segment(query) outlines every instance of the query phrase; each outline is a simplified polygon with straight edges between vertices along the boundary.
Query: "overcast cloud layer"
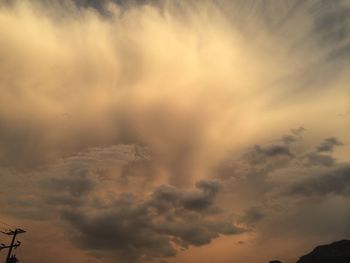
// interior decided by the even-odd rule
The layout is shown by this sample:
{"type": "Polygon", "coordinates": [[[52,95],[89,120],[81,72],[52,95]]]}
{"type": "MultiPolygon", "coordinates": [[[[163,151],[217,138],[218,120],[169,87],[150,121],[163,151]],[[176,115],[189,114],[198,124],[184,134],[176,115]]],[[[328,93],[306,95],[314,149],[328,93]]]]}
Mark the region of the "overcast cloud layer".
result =
{"type": "Polygon", "coordinates": [[[9,228],[4,222],[24,228],[29,232],[21,236],[23,243],[17,255],[28,262],[45,261],[49,263],[63,262],[122,263],[159,262],[180,263],[205,262],[227,263],[237,262],[254,263],[279,258],[288,263],[317,244],[350,237],[350,132],[350,66],[350,2],[345,0],[323,1],[225,1],[83,1],[0,1],[0,228],[9,228]]]}

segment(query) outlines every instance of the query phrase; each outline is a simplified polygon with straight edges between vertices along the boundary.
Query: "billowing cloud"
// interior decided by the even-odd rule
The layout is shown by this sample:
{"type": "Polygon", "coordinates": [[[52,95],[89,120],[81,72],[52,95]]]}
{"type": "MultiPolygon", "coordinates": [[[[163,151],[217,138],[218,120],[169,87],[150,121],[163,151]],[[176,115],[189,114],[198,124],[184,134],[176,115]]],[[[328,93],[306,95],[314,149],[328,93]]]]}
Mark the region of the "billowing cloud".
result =
{"type": "Polygon", "coordinates": [[[217,219],[218,212],[213,202],[216,189],[216,183],[202,181],[197,184],[198,190],[190,191],[183,191],[167,185],[158,187],[150,197],[142,201],[138,201],[132,194],[124,194],[117,198],[107,207],[94,207],[94,210],[75,207],[64,211],[64,217],[76,228],[78,242],[85,248],[93,250],[105,250],[124,262],[132,262],[141,260],[176,256],[177,249],[186,248],[191,245],[198,246],[209,244],[213,238],[217,238],[220,234],[229,235],[241,233],[241,229],[233,225],[229,219],[217,219]]]}

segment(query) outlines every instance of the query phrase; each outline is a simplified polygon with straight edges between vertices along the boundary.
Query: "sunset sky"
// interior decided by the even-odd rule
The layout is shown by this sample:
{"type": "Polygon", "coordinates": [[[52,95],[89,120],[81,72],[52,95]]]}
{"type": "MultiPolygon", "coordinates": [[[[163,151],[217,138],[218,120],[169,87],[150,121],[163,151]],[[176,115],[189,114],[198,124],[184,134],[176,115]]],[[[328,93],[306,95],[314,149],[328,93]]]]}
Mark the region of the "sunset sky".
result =
{"type": "MultiPolygon", "coordinates": [[[[0,230],[19,227],[28,231],[18,237],[22,244],[15,252],[21,262],[78,263],[263,263],[273,259],[291,263],[317,245],[350,238],[350,0],[102,0],[0,0],[0,230]]],[[[9,237],[0,234],[0,243],[9,243],[9,237]]],[[[6,250],[0,250],[0,262],[4,261],[6,250]]]]}

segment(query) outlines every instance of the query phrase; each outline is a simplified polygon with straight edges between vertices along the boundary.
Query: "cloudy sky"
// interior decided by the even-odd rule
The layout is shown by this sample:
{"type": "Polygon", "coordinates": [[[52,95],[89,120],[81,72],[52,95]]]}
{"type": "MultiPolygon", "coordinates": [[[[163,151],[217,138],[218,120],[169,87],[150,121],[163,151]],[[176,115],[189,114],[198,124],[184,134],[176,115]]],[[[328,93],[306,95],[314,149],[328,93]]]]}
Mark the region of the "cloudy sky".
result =
{"type": "MultiPolygon", "coordinates": [[[[23,244],[16,252],[21,262],[74,263],[196,263],[258,263],[277,258],[290,263],[316,245],[350,237],[350,2],[346,0],[233,0],[63,0],[42,0],[22,1],[0,0],[0,229],[4,230],[16,226],[28,231],[19,237],[23,244]]],[[[3,234],[0,240],[3,244],[10,240],[3,234]]],[[[7,254],[1,250],[0,261],[7,254]]]]}

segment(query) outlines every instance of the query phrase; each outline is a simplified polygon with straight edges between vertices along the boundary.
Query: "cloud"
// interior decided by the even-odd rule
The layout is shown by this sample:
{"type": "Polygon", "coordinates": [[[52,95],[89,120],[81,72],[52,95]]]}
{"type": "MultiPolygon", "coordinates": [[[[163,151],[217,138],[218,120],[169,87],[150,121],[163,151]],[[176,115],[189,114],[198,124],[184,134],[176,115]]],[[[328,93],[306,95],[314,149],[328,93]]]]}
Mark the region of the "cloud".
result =
{"type": "MultiPolygon", "coordinates": [[[[290,11],[290,19],[300,19],[309,25],[315,18],[306,14],[303,5],[287,4],[283,6],[270,3],[266,8],[249,0],[247,4],[225,1],[217,5],[208,0],[201,5],[193,2],[177,4],[165,3],[141,4],[137,1],[127,7],[118,0],[115,5],[110,2],[93,1],[37,2],[28,5],[19,1],[1,8],[2,29],[2,40],[3,60],[1,70],[3,76],[1,94],[3,109],[0,118],[2,126],[0,137],[1,148],[0,161],[4,166],[31,169],[51,164],[55,159],[68,156],[92,147],[102,147],[125,143],[149,145],[157,152],[159,167],[167,173],[174,184],[194,183],[190,174],[199,174],[207,168],[200,169],[197,164],[205,160],[209,167],[237,142],[235,134],[240,134],[242,145],[258,134],[261,127],[273,125],[287,112],[295,112],[290,121],[298,119],[300,115],[294,108],[293,89],[301,86],[299,79],[304,79],[300,64],[313,67],[304,52],[319,51],[321,55],[315,54],[316,58],[323,55],[324,50],[313,42],[311,47],[300,47],[290,57],[292,40],[275,42],[274,34],[279,35],[279,29],[271,32],[264,27],[271,22],[265,19],[279,8],[278,17],[290,11]],[[261,35],[261,45],[255,46],[254,41],[248,46],[246,39],[253,38],[253,34],[261,35]],[[239,20],[247,13],[254,12],[255,16],[250,16],[250,20],[239,20]],[[94,11],[102,8],[109,10],[109,16],[94,11]],[[235,11],[235,16],[222,13],[222,9],[235,11]],[[290,85],[274,84],[286,79],[290,85]],[[276,107],[277,116],[269,110],[276,107]],[[273,105],[283,101],[285,106],[273,105]]],[[[295,32],[291,28],[290,37],[307,33],[295,32]]],[[[303,95],[302,89],[296,94],[303,95]]]]}
{"type": "Polygon", "coordinates": [[[219,214],[214,203],[217,187],[217,182],[209,181],[202,181],[197,184],[197,190],[186,191],[170,186],[159,186],[147,199],[139,200],[132,193],[124,193],[114,198],[112,203],[108,207],[90,206],[94,204],[86,203],[77,207],[73,201],[70,208],[63,210],[63,218],[73,225],[76,240],[83,248],[94,251],[105,251],[123,262],[137,262],[141,260],[151,260],[156,258],[171,257],[175,256],[179,248],[185,249],[191,246],[201,246],[209,243],[220,235],[232,235],[241,233],[243,229],[236,227],[230,220],[217,218],[219,214]]]}
{"type": "MultiPolygon", "coordinates": [[[[238,235],[246,230],[235,225],[233,218],[222,210],[217,198],[221,189],[220,181],[214,180],[202,180],[196,183],[194,189],[185,189],[165,184],[159,185],[158,180],[152,181],[148,173],[126,174],[124,167],[138,166],[140,162],[144,168],[152,164],[152,158],[146,147],[131,145],[119,145],[106,148],[93,148],[57,162],[48,170],[36,171],[38,178],[31,188],[25,188],[21,195],[21,200],[13,201],[9,195],[9,208],[4,207],[8,214],[13,214],[28,220],[55,221],[59,225],[64,225],[64,229],[59,230],[69,234],[70,240],[74,241],[74,247],[83,249],[96,257],[108,262],[139,262],[171,257],[175,257],[180,250],[186,250],[193,246],[200,246],[207,245],[222,235],[238,235]]],[[[3,180],[11,182],[12,177],[7,178],[4,174],[3,180]]]]}
{"type": "Polygon", "coordinates": [[[307,160],[307,164],[312,165],[318,165],[331,166],[335,163],[335,159],[331,156],[323,154],[315,153],[316,152],[311,152],[305,157],[307,160]]]}
{"type": "Polygon", "coordinates": [[[265,148],[262,148],[258,145],[255,146],[255,150],[258,154],[262,154],[269,157],[279,156],[283,156],[292,157],[292,155],[288,147],[284,145],[272,145],[265,148]]]}
{"type": "MultiPolygon", "coordinates": [[[[56,241],[44,241],[51,261],[56,263],[63,251],[72,251],[71,255],[84,253],[93,262],[109,261],[118,257],[122,262],[173,257],[181,250],[187,250],[175,262],[182,262],[198,253],[202,257],[208,253],[217,254],[218,244],[234,237],[225,237],[244,231],[233,223],[232,216],[266,239],[280,234],[284,248],[288,247],[287,234],[305,228],[326,229],[327,234],[336,236],[346,228],[348,215],[341,215],[348,201],[347,179],[348,145],[339,146],[349,140],[349,123],[334,117],[348,108],[349,58],[348,3],[340,0],[329,3],[322,1],[161,1],[53,1],[2,1],[0,9],[0,173],[1,214],[28,221],[28,225],[46,224],[48,232],[71,233],[70,238],[58,236],[56,241]],[[327,223],[315,224],[317,215],[327,216],[323,210],[333,208],[338,221],[327,218],[327,223]],[[199,247],[207,244],[214,245],[201,254],[199,247]],[[60,246],[65,247],[59,252],[49,252],[60,246]],[[332,233],[331,222],[339,228],[332,233]]],[[[35,242],[30,242],[31,262],[40,261],[35,242]]],[[[250,254],[240,258],[226,260],[248,262],[250,254]]],[[[308,239],[307,235],[300,234],[299,241],[308,239]]],[[[315,229],[313,237],[322,239],[315,229]]],[[[76,262],[74,256],[66,263],[76,262]]],[[[231,246],[226,256],[233,253],[231,246]]],[[[217,257],[218,263],[226,259],[217,257]]],[[[245,241],[244,233],[240,240],[245,241]]]]}
{"type": "Polygon", "coordinates": [[[252,225],[256,225],[256,223],[265,218],[265,213],[261,207],[253,206],[252,206],[245,211],[244,214],[241,219],[245,224],[252,225]]]}
{"type": "Polygon", "coordinates": [[[293,165],[299,157],[298,154],[292,152],[293,145],[299,143],[302,138],[299,133],[296,136],[292,130],[292,133],[283,135],[278,141],[278,143],[271,143],[263,146],[259,145],[254,145],[254,147],[250,148],[241,156],[234,161],[229,158],[218,166],[218,171],[213,172],[220,178],[243,178],[247,179],[252,177],[266,179],[266,176],[276,170],[288,166],[293,165]]]}
{"type": "Polygon", "coordinates": [[[328,152],[333,151],[334,147],[337,146],[343,145],[344,144],[336,139],[338,138],[331,137],[326,139],[317,147],[318,152],[328,152]]]}
{"type": "Polygon", "coordinates": [[[83,169],[77,170],[79,169],[70,171],[69,177],[63,177],[53,178],[47,182],[47,187],[57,193],[57,195],[50,199],[50,202],[56,204],[66,204],[70,205],[74,204],[78,206],[83,202],[83,198],[89,193],[94,190],[95,185],[94,181],[89,178],[88,175],[89,171],[83,169]]]}
{"type": "MultiPolygon", "coordinates": [[[[262,235],[260,239],[264,240],[264,235],[269,236],[293,235],[290,231],[281,226],[287,226],[302,235],[304,227],[300,224],[311,224],[315,223],[305,217],[311,217],[309,211],[315,209],[319,215],[322,204],[328,207],[327,202],[336,202],[335,199],[347,200],[349,193],[349,162],[341,162],[334,155],[333,144],[338,145],[339,140],[333,136],[331,140],[327,138],[321,142],[322,152],[319,145],[314,150],[310,144],[305,150],[300,146],[306,143],[301,136],[295,137],[291,134],[282,135],[278,145],[274,142],[266,145],[252,148],[239,158],[226,160],[214,173],[222,181],[225,186],[224,192],[228,195],[225,197],[229,200],[239,197],[239,200],[231,205],[241,207],[240,212],[236,209],[236,214],[242,224],[262,235]],[[290,223],[295,220],[299,217],[296,224],[290,223]],[[274,151],[277,145],[279,146],[278,151],[274,151]],[[327,145],[327,151],[324,151],[325,145],[327,145]],[[281,228],[274,225],[280,224],[281,228]]],[[[330,234],[331,231],[329,227],[333,220],[329,218],[327,222],[318,224],[319,229],[323,229],[325,234],[330,234]]],[[[334,207],[334,213],[338,214],[342,212],[334,207]]],[[[313,215],[313,220],[318,220],[313,215]]]]}
{"type": "Polygon", "coordinates": [[[164,186],[160,187],[154,192],[155,198],[155,206],[159,206],[161,208],[165,201],[167,206],[170,204],[174,207],[183,207],[189,210],[198,211],[205,211],[209,212],[211,211],[215,212],[217,210],[215,206],[213,206],[213,199],[217,193],[219,189],[219,185],[217,181],[201,181],[196,184],[197,188],[201,190],[201,191],[186,193],[187,192],[182,192],[173,187],[169,186],[164,186]]]}
{"type": "Polygon", "coordinates": [[[325,196],[330,194],[337,195],[344,195],[346,196],[350,194],[350,190],[349,186],[350,180],[349,174],[350,174],[350,165],[338,165],[330,169],[322,172],[316,176],[310,178],[306,178],[296,183],[291,185],[289,189],[291,194],[306,196],[318,195],[319,196],[325,196]]]}

